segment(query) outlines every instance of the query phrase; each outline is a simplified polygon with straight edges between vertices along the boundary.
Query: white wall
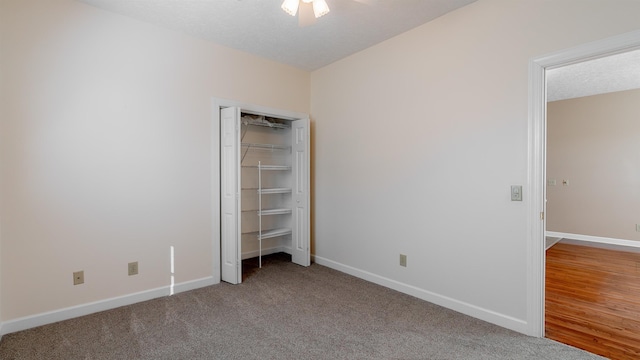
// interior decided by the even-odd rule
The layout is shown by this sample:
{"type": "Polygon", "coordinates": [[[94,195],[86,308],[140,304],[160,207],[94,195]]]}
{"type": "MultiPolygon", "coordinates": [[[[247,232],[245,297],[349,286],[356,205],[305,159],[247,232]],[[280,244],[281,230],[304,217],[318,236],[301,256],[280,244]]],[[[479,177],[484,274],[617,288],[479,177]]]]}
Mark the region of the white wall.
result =
{"type": "Polygon", "coordinates": [[[298,112],[309,112],[310,73],[192,38],[68,0],[4,0],[0,2],[2,84],[3,104],[0,126],[1,266],[2,275],[1,320],[8,321],[167,286],[170,282],[170,246],[175,247],[175,282],[179,284],[213,276],[212,219],[212,150],[211,127],[212,96],[298,112]],[[72,286],[72,271],[85,270],[85,285],[72,286]],[[127,277],[127,262],[139,261],[139,276],[127,277]]]}
{"type": "Polygon", "coordinates": [[[311,113],[315,123],[315,215],[314,213],[316,261],[335,267],[510,328],[525,332],[527,321],[527,223],[527,202],[510,202],[510,185],[521,184],[527,192],[528,61],[534,57],[640,28],[637,18],[640,2],[588,0],[541,1],[481,0],[427,24],[312,73],[311,86],[311,113]],[[408,254],[408,267],[398,265],[399,253],[408,254]]]}
{"type": "Polygon", "coordinates": [[[640,108],[640,90],[624,91],[547,103],[547,178],[556,180],[556,186],[547,185],[547,231],[629,240],[640,240],[640,232],[636,232],[636,224],[640,224],[640,192],[637,187],[640,182],[640,143],[637,135],[640,131],[638,116],[640,108]],[[563,185],[563,180],[567,180],[567,186],[563,185]]]}

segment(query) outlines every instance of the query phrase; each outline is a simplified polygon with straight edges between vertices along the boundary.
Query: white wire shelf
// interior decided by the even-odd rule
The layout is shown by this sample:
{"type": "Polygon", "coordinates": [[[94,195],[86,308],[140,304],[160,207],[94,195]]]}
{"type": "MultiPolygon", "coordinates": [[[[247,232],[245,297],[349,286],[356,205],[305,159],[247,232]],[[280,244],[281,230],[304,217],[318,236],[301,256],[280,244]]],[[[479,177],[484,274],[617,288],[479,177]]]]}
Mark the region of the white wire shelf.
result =
{"type": "Polygon", "coordinates": [[[260,194],[284,194],[291,193],[293,189],[289,188],[264,188],[260,190],[261,189],[255,188],[243,188],[240,190],[245,191],[257,191],[259,195],[260,194]]]}
{"type": "MultiPolygon", "coordinates": [[[[287,171],[291,170],[291,166],[283,165],[262,165],[261,164],[260,169],[264,171],[287,171]]],[[[258,165],[242,165],[242,168],[247,168],[258,169],[258,165]]]]}
{"type": "Polygon", "coordinates": [[[291,193],[293,189],[289,188],[264,188],[260,190],[261,189],[255,188],[242,188],[242,191],[257,191],[259,195],[260,194],[284,194],[291,193]]]}
{"type": "Polygon", "coordinates": [[[289,146],[271,144],[251,143],[241,143],[242,147],[252,148],[256,149],[265,150],[289,150],[290,152],[291,147],[289,146]]]}
{"type": "Polygon", "coordinates": [[[257,190],[259,194],[282,194],[291,193],[293,189],[289,188],[264,188],[260,190],[258,188],[257,190]]]}
{"type": "Polygon", "coordinates": [[[279,209],[266,209],[259,211],[258,210],[258,215],[263,216],[276,215],[280,215],[291,214],[292,210],[288,208],[281,208],[279,209]]]}
{"type": "Polygon", "coordinates": [[[257,231],[245,233],[243,233],[243,235],[254,236],[259,240],[263,240],[265,239],[288,235],[292,234],[292,230],[288,228],[278,228],[276,229],[264,230],[263,229],[261,237],[259,232],[257,231]]]}
{"type": "Polygon", "coordinates": [[[243,116],[241,120],[244,125],[251,125],[267,127],[279,129],[286,129],[291,128],[291,124],[281,122],[271,121],[262,116],[257,118],[253,118],[248,116],[243,116]]]}
{"type": "Polygon", "coordinates": [[[261,211],[258,209],[248,209],[242,210],[242,213],[255,213],[260,216],[278,215],[282,215],[291,214],[292,210],[289,208],[281,208],[276,209],[265,209],[261,211]]]}

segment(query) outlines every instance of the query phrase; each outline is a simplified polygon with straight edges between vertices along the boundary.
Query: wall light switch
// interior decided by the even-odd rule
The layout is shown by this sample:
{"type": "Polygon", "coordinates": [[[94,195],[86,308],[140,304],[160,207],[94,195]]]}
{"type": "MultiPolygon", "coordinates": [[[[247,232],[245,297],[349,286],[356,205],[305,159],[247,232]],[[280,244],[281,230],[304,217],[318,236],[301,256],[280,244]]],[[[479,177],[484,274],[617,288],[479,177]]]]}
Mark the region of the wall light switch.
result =
{"type": "Polygon", "coordinates": [[[511,188],[511,201],[522,201],[522,186],[518,185],[512,185],[511,188]]]}
{"type": "Polygon", "coordinates": [[[556,179],[548,179],[547,182],[547,186],[556,186],[557,182],[556,183],[556,179]]]}

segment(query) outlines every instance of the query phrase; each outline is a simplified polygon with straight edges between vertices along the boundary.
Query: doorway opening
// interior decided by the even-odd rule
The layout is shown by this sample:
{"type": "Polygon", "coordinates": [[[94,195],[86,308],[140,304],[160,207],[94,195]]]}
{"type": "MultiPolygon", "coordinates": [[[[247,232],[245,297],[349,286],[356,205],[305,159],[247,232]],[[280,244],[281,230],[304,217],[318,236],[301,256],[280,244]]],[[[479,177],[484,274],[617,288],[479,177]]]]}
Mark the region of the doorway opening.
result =
{"type": "Polygon", "coordinates": [[[586,61],[633,50],[640,49],[640,30],[603,40],[591,43],[530,60],[529,75],[530,92],[529,97],[529,193],[528,248],[528,333],[533,336],[545,337],[545,278],[546,192],[546,156],[547,134],[546,112],[547,106],[546,71],[586,61]]]}
{"type": "Polygon", "coordinates": [[[636,50],[607,56],[546,71],[547,98],[546,195],[546,229],[547,250],[545,254],[545,337],[609,358],[636,358],[640,352],[640,322],[636,316],[640,311],[640,290],[636,285],[640,279],[635,266],[640,260],[640,233],[636,231],[637,215],[640,211],[640,194],[636,191],[640,178],[638,170],[640,145],[635,135],[640,129],[637,119],[640,101],[640,51],[636,50]],[[550,248],[549,239],[561,240],[550,248]]]}

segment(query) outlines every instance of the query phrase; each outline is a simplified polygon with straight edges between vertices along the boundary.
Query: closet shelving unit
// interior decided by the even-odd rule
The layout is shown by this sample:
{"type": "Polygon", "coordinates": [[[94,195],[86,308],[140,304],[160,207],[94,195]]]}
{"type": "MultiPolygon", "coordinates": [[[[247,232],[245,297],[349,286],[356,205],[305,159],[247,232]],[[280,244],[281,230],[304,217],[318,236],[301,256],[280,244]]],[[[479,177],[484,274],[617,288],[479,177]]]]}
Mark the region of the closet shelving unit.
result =
{"type": "Polygon", "coordinates": [[[290,129],[290,125],[271,121],[262,117],[257,118],[247,117],[243,117],[242,122],[245,131],[242,132],[241,143],[242,150],[241,167],[244,169],[255,169],[257,176],[257,188],[243,188],[243,190],[256,191],[258,202],[256,210],[247,210],[255,213],[257,217],[258,229],[257,231],[244,232],[243,235],[255,237],[258,243],[258,260],[259,268],[262,268],[262,258],[263,240],[273,238],[291,235],[292,231],[291,227],[264,228],[263,223],[263,217],[271,216],[286,215],[292,214],[292,210],[290,206],[286,207],[266,208],[263,205],[263,196],[267,196],[279,194],[291,194],[293,188],[289,187],[265,187],[263,180],[265,176],[269,176],[271,172],[291,172],[291,165],[263,164],[262,161],[258,161],[257,165],[245,165],[244,160],[249,152],[254,151],[282,152],[291,155],[291,146],[279,144],[243,142],[250,126],[254,126],[265,127],[273,129],[290,129]]]}

